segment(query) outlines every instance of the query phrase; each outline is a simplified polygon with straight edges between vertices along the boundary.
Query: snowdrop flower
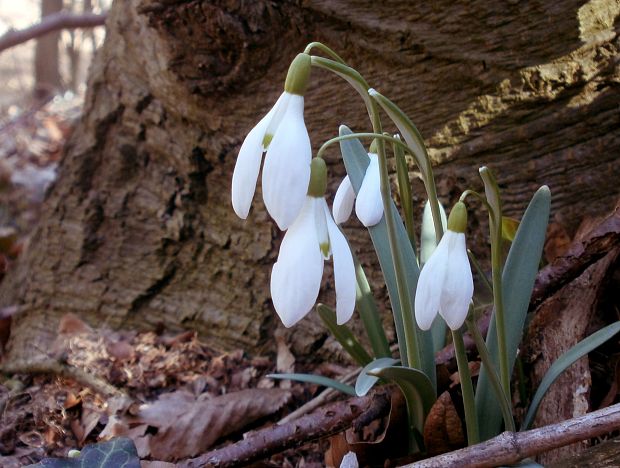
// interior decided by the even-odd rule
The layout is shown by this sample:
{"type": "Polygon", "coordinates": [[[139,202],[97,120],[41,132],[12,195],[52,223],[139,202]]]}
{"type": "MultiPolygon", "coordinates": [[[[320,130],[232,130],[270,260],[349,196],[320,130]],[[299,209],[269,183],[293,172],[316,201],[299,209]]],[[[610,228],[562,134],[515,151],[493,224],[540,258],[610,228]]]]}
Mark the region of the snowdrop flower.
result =
{"type": "Polygon", "coordinates": [[[303,115],[304,107],[304,94],[309,78],[311,64],[309,54],[299,54],[291,63],[285,84],[285,90],[271,110],[247,135],[240,149],[232,178],[232,202],[235,213],[242,219],[247,218],[255,190],[263,153],[266,152],[262,175],[263,199],[268,212],[282,230],[287,229],[295,219],[303,206],[310,177],[311,146],[303,115]]]}
{"type": "Polygon", "coordinates": [[[352,185],[348,176],[345,177],[337,190],[334,201],[333,212],[336,223],[341,224],[347,221],[350,216],[355,200],[355,208],[357,216],[364,226],[369,227],[378,223],[381,219],[383,215],[383,207],[380,189],[380,177],[378,155],[374,153],[368,153],[370,160],[361,186],[356,198],[352,185]]]}
{"type": "Polygon", "coordinates": [[[324,196],[326,184],[326,168],[323,159],[315,158],[312,162],[312,176],[303,207],[299,215],[286,233],[281,245],[277,261],[273,266],[271,278],[271,294],[275,310],[286,327],[291,327],[304,317],[313,307],[318,296],[323,272],[324,261],[333,256],[336,295],[336,312],[338,324],[342,324],[349,320],[353,313],[355,305],[355,289],[356,285],[354,264],[351,252],[346,239],[332,218],[324,196]]]}
{"type": "Polygon", "coordinates": [[[415,315],[417,323],[422,330],[429,330],[438,312],[443,317],[450,329],[456,330],[461,327],[466,317],[473,294],[473,279],[467,256],[464,233],[467,222],[467,212],[464,203],[459,202],[453,207],[448,220],[448,228],[420,274],[415,297],[415,315]]]}

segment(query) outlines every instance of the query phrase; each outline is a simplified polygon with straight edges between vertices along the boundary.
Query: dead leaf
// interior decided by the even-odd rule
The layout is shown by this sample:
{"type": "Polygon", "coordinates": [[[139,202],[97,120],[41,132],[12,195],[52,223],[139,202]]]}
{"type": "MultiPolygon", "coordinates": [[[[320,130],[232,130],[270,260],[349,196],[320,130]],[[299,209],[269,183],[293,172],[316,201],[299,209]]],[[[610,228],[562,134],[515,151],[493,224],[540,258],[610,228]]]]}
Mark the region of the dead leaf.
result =
{"type": "Polygon", "coordinates": [[[162,460],[174,460],[194,456],[204,451],[222,437],[241,430],[256,420],[269,415],[281,408],[290,399],[290,392],[279,389],[247,389],[205,400],[195,399],[190,392],[178,391],[161,395],[159,399],[153,403],[142,405],[138,414],[130,423],[145,424],[157,428],[157,434],[150,438],[150,455],[154,458],[162,460]]]}
{"type": "Polygon", "coordinates": [[[430,456],[448,452],[464,446],[465,442],[461,419],[459,417],[454,406],[450,393],[445,390],[432,407],[426,419],[424,427],[424,439],[427,450],[430,456]]]}

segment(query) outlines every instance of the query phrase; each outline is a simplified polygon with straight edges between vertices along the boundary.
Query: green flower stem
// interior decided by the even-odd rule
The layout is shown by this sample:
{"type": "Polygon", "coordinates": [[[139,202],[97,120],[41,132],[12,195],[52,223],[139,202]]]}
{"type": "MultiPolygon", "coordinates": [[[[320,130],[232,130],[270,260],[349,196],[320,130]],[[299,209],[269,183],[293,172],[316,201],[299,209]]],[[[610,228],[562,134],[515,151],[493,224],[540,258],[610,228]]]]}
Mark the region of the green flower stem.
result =
{"type": "Polygon", "coordinates": [[[477,259],[471,250],[467,249],[468,256],[475,269],[490,293],[493,293],[493,288],[477,259]]]}
{"type": "Polygon", "coordinates": [[[468,445],[473,445],[479,443],[480,439],[479,434],[479,430],[476,407],[475,406],[473,386],[462,334],[460,330],[453,330],[452,333],[455,353],[460,379],[467,431],[468,445]]]}
{"type": "MultiPolygon", "coordinates": [[[[411,193],[411,184],[409,178],[408,168],[404,152],[402,146],[393,143],[392,148],[396,161],[396,165],[400,200],[407,233],[414,252],[417,252],[417,239],[415,231],[413,209],[411,193]]],[[[399,139],[397,135],[395,138],[399,139]]]]}
{"type": "Polygon", "coordinates": [[[336,143],[347,140],[367,138],[370,139],[381,139],[387,142],[390,142],[408,152],[412,151],[407,145],[400,140],[389,135],[369,132],[361,132],[359,133],[353,133],[332,138],[323,143],[317,153],[317,157],[321,157],[328,147],[336,143]]]}
{"type": "Polygon", "coordinates": [[[345,61],[334,51],[332,49],[320,42],[311,42],[305,47],[304,53],[309,54],[313,48],[318,49],[324,52],[330,56],[338,62],[346,65],[345,61]]]}
{"type": "Polygon", "coordinates": [[[492,279],[496,321],[501,381],[505,393],[510,395],[510,375],[507,352],[507,348],[504,311],[503,305],[501,251],[502,245],[501,226],[501,222],[493,226],[494,234],[492,237],[491,246],[492,279]]]}
{"type": "MultiPolygon", "coordinates": [[[[407,287],[402,255],[398,247],[394,215],[391,208],[391,194],[385,147],[383,138],[377,138],[377,147],[379,159],[380,177],[380,188],[387,228],[389,245],[395,272],[398,294],[401,308],[400,312],[404,326],[406,346],[406,355],[400,355],[404,365],[419,369],[423,369],[419,341],[417,334],[417,329],[414,321],[412,304],[410,292],[407,287]]],[[[311,61],[312,65],[320,67],[337,74],[351,84],[354,89],[359,93],[366,105],[375,134],[382,135],[382,126],[379,114],[378,104],[368,96],[369,85],[358,72],[342,63],[320,57],[312,56],[311,61]]]]}
{"type": "Polygon", "coordinates": [[[506,336],[502,288],[502,265],[501,258],[502,246],[501,201],[499,195],[499,189],[492,173],[486,167],[479,170],[485,186],[486,198],[473,190],[466,190],[460,197],[461,201],[469,195],[473,195],[483,203],[489,212],[489,221],[491,245],[492,285],[497,329],[500,375],[502,386],[505,394],[510,395],[510,375],[506,336]]]}
{"type": "Polygon", "coordinates": [[[429,157],[422,137],[417,129],[406,114],[393,102],[375,90],[369,90],[374,102],[380,104],[383,109],[397,126],[405,140],[413,148],[418,148],[411,153],[420,171],[430,204],[436,236],[436,240],[438,244],[443,234],[443,228],[440,215],[439,205],[431,162],[429,157]]]}
{"type": "Polygon", "coordinates": [[[486,367],[492,387],[499,402],[504,421],[505,429],[513,432],[516,430],[512,413],[510,402],[507,395],[503,390],[496,369],[490,356],[485,342],[476,324],[471,312],[466,321],[467,328],[474,340],[483,365],[486,367]]]}
{"type": "MultiPolygon", "coordinates": [[[[406,285],[404,263],[398,244],[396,236],[396,223],[390,203],[392,199],[385,148],[383,139],[377,139],[380,174],[380,188],[386,220],[390,249],[393,260],[404,328],[407,345],[407,360],[410,366],[419,369],[423,368],[414,319],[410,292],[406,285]]],[[[379,134],[383,132],[376,102],[371,101],[371,118],[374,132],[379,134]]]]}

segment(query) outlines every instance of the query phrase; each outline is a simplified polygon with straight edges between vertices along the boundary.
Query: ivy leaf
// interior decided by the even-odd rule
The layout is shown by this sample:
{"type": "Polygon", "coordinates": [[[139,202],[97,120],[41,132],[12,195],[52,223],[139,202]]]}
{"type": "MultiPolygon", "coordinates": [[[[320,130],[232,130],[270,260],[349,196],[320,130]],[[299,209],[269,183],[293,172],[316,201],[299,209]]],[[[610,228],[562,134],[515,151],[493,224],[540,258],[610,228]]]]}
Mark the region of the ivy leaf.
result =
{"type": "Polygon", "coordinates": [[[36,464],[28,466],[39,468],[140,468],[140,462],[135,445],[131,439],[120,437],[101,443],[88,445],[82,449],[80,455],[76,458],[47,458],[36,464]]]}

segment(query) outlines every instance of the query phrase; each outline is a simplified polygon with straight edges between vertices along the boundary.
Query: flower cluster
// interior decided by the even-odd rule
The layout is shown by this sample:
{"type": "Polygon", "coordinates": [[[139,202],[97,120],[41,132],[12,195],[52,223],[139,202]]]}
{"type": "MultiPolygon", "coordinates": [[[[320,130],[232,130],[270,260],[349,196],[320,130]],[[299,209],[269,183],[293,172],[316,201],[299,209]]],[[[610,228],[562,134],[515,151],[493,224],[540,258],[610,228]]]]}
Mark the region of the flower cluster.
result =
{"type": "Polygon", "coordinates": [[[308,54],[299,54],[291,65],[283,93],[270,111],[249,133],[242,144],[233,173],[232,190],[232,201],[235,212],[242,220],[247,218],[257,182],[263,153],[266,153],[262,176],[263,199],[268,212],[282,230],[287,230],[271,275],[271,294],[275,310],[286,327],[293,326],[311,310],[317,299],[323,273],[324,261],[333,256],[337,300],[336,309],[338,323],[343,324],[352,316],[355,305],[355,271],[352,255],[346,239],[334,221],[324,198],[326,185],[326,166],[322,159],[316,158],[311,162],[311,147],[303,116],[304,106],[304,93],[308,80],[310,63],[308,54]]]}
{"type": "MultiPolygon", "coordinates": [[[[285,326],[290,327],[303,318],[313,307],[318,297],[325,261],[333,256],[336,297],[337,323],[344,324],[354,312],[356,285],[354,263],[348,242],[337,225],[348,221],[354,205],[357,216],[366,227],[377,225],[383,216],[383,205],[380,190],[379,158],[371,146],[370,159],[362,184],[356,196],[348,176],[343,179],[335,196],[332,218],[325,199],[326,169],[324,161],[319,158],[312,159],[310,141],[304,121],[304,95],[309,79],[311,63],[310,56],[304,53],[297,56],[289,69],[284,91],[271,110],[248,134],[240,149],[232,179],[232,204],[237,215],[243,219],[247,218],[255,191],[263,157],[262,184],[263,200],[266,208],[281,230],[286,230],[271,276],[271,292],[274,308],[285,326]]],[[[419,328],[429,330],[438,312],[453,330],[460,328],[466,316],[473,292],[473,284],[465,247],[466,210],[462,202],[453,208],[447,231],[420,274],[415,299],[415,315],[419,328]]]]}

